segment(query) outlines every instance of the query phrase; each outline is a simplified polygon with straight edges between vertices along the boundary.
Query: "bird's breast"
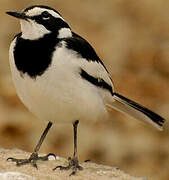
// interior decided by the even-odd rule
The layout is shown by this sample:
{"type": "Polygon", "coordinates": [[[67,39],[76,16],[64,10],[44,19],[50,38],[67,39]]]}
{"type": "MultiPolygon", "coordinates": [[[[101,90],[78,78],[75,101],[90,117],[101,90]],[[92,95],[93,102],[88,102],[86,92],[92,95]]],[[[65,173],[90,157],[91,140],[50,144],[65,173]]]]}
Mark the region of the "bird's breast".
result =
{"type": "Polygon", "coordinates": [[[17,69],[14,58],[13,54],[10,55],[10,63],[12,75],[15,86],[17,93],[21,100],[30,111],[38,117],[43,120],[55,122],[72,122],[75,120],[83,120],[88,122],[95,121],[108,115],[104,103],[96,88],[81,78],[79,74],[79,70],[76,66],[75,60],[73,63],[72,54],[62,53],[63,49],[59,48],[53,56],[53,58],[50,67],[41,75],[37,76],[36,78],[32,78],[28,73],[23,73],[17,69]]]}

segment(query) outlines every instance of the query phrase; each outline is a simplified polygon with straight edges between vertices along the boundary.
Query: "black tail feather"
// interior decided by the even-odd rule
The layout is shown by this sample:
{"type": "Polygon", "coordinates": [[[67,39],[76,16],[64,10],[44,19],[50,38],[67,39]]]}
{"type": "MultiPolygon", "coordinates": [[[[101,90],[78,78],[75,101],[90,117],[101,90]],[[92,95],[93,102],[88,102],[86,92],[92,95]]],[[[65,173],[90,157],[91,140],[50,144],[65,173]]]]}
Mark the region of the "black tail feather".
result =
{"type": "Polygon", "coordinates": [[[164,118],[157,114],[145,107],[125,97],[117,93],[114,93],[114,96],[119,97],[117,98],[121,99],[121,101],[133,108],[141,112],[151,119],[152,121],[160,127],[162,128],[163,124],[164,124],[165,120],[164,118]]]}

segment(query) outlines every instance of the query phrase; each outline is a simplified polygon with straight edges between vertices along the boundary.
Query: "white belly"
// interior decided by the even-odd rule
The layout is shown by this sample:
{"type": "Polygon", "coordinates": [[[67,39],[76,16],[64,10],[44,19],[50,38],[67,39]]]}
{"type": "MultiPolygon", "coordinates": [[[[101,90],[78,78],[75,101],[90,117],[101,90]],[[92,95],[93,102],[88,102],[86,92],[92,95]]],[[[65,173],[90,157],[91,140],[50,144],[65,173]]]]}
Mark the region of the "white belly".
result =
{"type": "Polygon", "coordinates": [[[17,71],[12,54],[10,57],[10,63],[12,75],[15,87],[18,95],[27,108],[40,119],[49,121],[54,122],[72,122],[76,120],[85,121],[89,122],[98,120],[107,117],[108,114],[105,106],[104,101],[101,96],[98,89],[88,82],[80,77],[80,73],[76,73],[69,68],[67,63],[63,61],[59,62],[59,61],[54,62],[43,75],[37,76],[35,80],[31,78],[26,74],[21,74],[17,71]]]}

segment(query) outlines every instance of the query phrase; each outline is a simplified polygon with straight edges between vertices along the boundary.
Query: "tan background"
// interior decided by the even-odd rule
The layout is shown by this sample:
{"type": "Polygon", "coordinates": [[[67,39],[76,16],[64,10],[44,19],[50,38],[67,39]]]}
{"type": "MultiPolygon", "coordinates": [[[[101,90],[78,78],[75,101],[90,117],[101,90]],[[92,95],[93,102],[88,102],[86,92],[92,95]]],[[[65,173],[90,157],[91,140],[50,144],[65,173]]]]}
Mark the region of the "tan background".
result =
{"type": "MultiPolygon", "coordinates": [[[[0,0],[0,147],[11,148],[17,147],[31,152],[47,122],[41,122],[29,112],[27,110],[20,101],[17,96],[11,80],[8,58],[8,47],[14,35],[20,31],[19,21],[6,15],[4,11],[13,10],[20,10],[28,6],[35,4],[45,4],[57,9],[69,23],[73,30],[81,35],[89,41],[95,48],[97,52],[109,70],[117,90],[124,95],[148,107],[169,119],[169,16],[169,2],[154,0],[144,0],[140,1],[132,0],[75,0],[52,0],[48,1],[44,0],[0,0]]],[[[113,110],[112,115],[112,120],[99,122],[97,124],[88,126],[80,124],[79,129],[79,152],[81,160],[90,159],[93,161],[119,167],[123,170],[133,175],[148,177],[151,180],[169,180],[169,126],[166,122],[165,129],[162,133],[148,126],[144,125],[130,118],[113,110]]],[[[72,129],[71,125],[61,125],[56,124],[51,130],[41,149],[41,152],[52,152],[65,157],[70,156],[72,152],[72,129]]]]}

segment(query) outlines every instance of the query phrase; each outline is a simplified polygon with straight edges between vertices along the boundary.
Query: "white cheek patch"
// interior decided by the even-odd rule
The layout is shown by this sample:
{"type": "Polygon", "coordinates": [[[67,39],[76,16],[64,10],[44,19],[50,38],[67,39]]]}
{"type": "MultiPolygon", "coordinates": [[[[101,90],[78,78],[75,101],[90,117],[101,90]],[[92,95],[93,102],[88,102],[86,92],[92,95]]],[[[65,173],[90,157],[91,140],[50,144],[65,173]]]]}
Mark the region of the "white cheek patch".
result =
{"type": "MultiPolygon", "coordinates": [[[[35,40],[42,37],[46,34],[50,33],[51,32],[47,29],[41,24],[36,23],[36,21],[34,20],[28,19],[28,21],[22,20],[20,21],[21,23],[22,38],[26,39],[35,40]]],[[[42,14],[42,12],[46,11],[50,13],[53,17],[63,19],[61,20],[65,21],[58,13],[53,10],[44,8],[37,7],[33,7],[35,8],[29,10],[25,12],[27,16],[32,17],[37,16],[42,14]]],[[[59,30],[58,34],[58,38],[62,38],[71,37],[72,35],[71,30],[68,28],[63,28],[59,30]]]]}
{"type": "Polygon", "coordinates": [[[43,25],[39,24],[34,21],[30,20],[29,21],[21,20],[21,27],[22,35],[21,37],[25,39],[34,40],[38,39],[42,37],[46,34],[50,33],[50,31],[46,29],[43,25]]]}
{"type": "Polygon", "coordinates": [[[68,28],[61,28],[58,33],[58,38],[61,38],[59,39],[64,38],[72,37],[72,33],[70,29],[68,28]]]}

